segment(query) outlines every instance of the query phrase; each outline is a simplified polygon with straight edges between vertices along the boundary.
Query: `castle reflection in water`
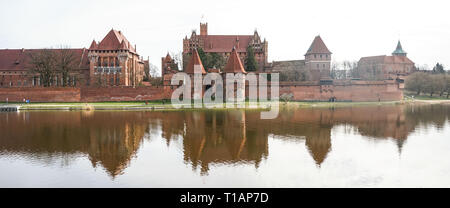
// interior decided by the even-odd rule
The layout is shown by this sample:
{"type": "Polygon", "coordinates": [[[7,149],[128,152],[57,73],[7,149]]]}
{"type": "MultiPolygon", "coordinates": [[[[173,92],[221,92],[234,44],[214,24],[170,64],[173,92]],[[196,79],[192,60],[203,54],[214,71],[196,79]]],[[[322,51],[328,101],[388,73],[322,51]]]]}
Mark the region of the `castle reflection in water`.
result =
{"type": "Polygon", "coordinates": [[[269,138],[304,142],[312,157],[318,166],[324,162],[332,148],[332,129],[336,126],[343,126],[350,131],[371,139],[393,139],[396,143],[400,154],[407,137],[421,124],[432,124],[440,128],[445,124],[450,114],[450,107],[441,105],[416,106],[404,105],[393,105],[391,106],[351,107],[328,109],[311,108],[285,109],[281,111],[279,117],[273,120],[259,120],[260,112],[231,110],[209,111],[135,112],[104,112],[100,111],[66,112],[28,112],[0,114],[0,155],[9,154],[18,154],[48,162],[55,158],[64,158],[69,162],[80,155],[89,157],[93,167],[102,166],[113,177],[125,172],[132,158],[138,156],[137,153],[144,140],[164,139],[168,146],[176,138],[182,138],[183,159],[195,169],[199,166],[202,174],[207,174],[211,164],[251,163],[257,168],[261,162],[269,156],[269,138]]]}

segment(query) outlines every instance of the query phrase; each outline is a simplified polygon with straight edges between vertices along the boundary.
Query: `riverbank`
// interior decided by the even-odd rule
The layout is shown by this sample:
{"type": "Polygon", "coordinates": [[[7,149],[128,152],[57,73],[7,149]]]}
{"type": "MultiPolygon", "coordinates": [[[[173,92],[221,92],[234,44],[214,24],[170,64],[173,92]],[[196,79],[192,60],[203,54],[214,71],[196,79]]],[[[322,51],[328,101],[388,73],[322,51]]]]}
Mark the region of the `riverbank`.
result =
{"type": "MultiPolygon", "coordinates": [[[[87,103],[31,103],[27,104],[23,103],[0,103],[0,106],[16,107],[22,111],[45,110],[58,110],[67,111],[84,110],[88,111],[95,110],[166,110],[180,110],[166,101],[153,101],[151,102],[109,102],[87,103]]],[[[349,107],[366,106],[389,105],[416,104],[450,104],[450,100],[429,100],[407,99],[409,100],[396,101],[374,102],[310,102],[300,101],[280,102],[280,108],[286,107],[311,108],[328,108],[349,107]]],[[[257,104],[255,103],[246,102],[246,109],[257,109],[262,110],[270,108],[271,104],[270,102],[257,104]]],[[[182,110],[196,109],[192,105],[186,105],[181,108],[182,110]]],[[[214,109],[228,109],[223,105],[219,105],[214,109]]],[[[201,109],[207,109],[206,107],[201,109]]]]}

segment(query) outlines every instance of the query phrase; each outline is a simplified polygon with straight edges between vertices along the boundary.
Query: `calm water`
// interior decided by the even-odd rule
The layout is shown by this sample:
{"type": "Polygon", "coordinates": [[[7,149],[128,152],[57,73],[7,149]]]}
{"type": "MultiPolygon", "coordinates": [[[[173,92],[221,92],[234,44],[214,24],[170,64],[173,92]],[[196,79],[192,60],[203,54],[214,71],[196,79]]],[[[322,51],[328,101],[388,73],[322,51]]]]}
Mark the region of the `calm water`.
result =
{"type": "Polygon", "coordinates": [[[284,109],[276,120],[260,120],[258,111],[202,111],[168,112],[36,112],[0,113],[0,187],[450,187],[450,105],[422,106],[389,106],[355,107],[328,109],[284,109]]]}

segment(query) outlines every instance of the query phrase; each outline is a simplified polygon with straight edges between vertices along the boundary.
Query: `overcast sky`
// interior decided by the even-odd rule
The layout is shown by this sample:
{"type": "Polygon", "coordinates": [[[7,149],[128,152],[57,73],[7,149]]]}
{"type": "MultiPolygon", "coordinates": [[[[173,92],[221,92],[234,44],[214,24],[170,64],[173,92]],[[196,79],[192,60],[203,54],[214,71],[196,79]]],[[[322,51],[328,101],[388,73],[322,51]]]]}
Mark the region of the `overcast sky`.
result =
{"type": "Polygon", "coordinates": [[[68,1],[44,0],[0,0],[0,48],[31,48],[54,47],[65,45],[76,48],[89,47],[93,39],[100,41],[111,28],[121,30],[130,42],[137,45],[138,53],[145,57],[149,56],[152,63],[160,67],[161,58],[168,52],[178,52],[182,50],[182,39],[194,29],[199,30],[199,23],[204,15],[203,20],[208,22],[208,34],[228,34],[251,35],[256,28],[262,37],[269,41],[269,60],[283,60],[302,59],[315,36],[320,34],[325,43],[332,52],[334,61],[357,60],[362,56],[389,55],[394,50],[399,38],[408,56],[418,65],[427,64],[430,68],[438,61],[450,68],[450,3],[443,1],[386,1],[382,0],[372,1],[314,0],[306,1],[259,1],[229,0],[223,1],[204,0],[154,1],[120,0],[90,1],[86,0],[68,1]]]}

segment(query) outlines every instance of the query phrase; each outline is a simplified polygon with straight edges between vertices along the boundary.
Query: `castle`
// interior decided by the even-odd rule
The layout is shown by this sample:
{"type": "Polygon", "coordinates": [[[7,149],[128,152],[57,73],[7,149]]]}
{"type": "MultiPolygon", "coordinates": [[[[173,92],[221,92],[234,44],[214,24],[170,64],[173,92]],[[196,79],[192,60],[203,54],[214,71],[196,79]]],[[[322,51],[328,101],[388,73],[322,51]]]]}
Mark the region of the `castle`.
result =
{"type": "MultiPolygon", "coordinates": [[[[316,81],[321,80],[330,80],[331,56],[332,54],[325,44],[320,36],[316,36],[304,56],[306,58],[303,60],[277,61],[273,61],[273,63],[267,67],[266,71],[269,71],[273,73],[280,73],[284,71],[290,70],[299,71],[304,71],[309,72],[310,76],[308,80],[316,81]]],[[[302,81],[307,81],[306,79],[302,81]]]]}
{"type": "Polygon", "coordinates": [[[43,77],[37,73],[30,74],[29,72],[31,67],[30,63],[34,57],[38,56],[42,53],[49,53],[53,54],[53,58],[65,56],[68,59],[73,59],[73,68],[69,71],[67,76],[63,76],[62,73],[55,72],[45,84],[49,86],[59,87],[64,86],[131,86],[135,87],[142,83],[144,75],[144,65],[145,61],[139,56],[136,50],[125,37],[122,32],[113,29],[99,42],[93,41],[89,49],[84,48],[52,49],[8,49],[0,50],[0,87],[35,87],[44,86],[43,77]]]}
{"type": "MultiPolygon", "coordinates": [[[[316,36],[306,51],[302,60],[278,61],[268,62],[268,43],[264,38],[263,42],[257,31],[252,35],[208,35],[208,23],[200,23],[200,35],[193,31],[191,37],[183,39],[183,68],[179,70],[179,64],[169,54],[161,58],[162,86],[158,84],[150,87],[148,82],[144,82],[145,64],[150,64],[141,58],[137,52],[136,47],[127,40],[122,32],[113,29],[99,42],[93,41],[88,49],[30,49],[0,50],[0,87],[6,88],[0,91],[0,100],[21,101],[26,97],[35,101],[48,102],[71,101],[75,102],[152,100],[169,99],[177,86],[171,84],[172,76],[178,72],[183,71],[192,78],[195,70],[200,70],[202,75],[213,72],[219,73],[224,79],[226,73],[243,74],[237,84],[242,88],[235,88],[234,93],[240,92],[248,97],[248,90],[249,82],[245,80],[248,72],[267,73],[270,82],[272,73],[280,73],[280,94],[292,95],[292,100],[319,101],[382,101],[401,100],[403,96],[403,81],[405,76],[414,71],[414,63],[408,58],[399,41],[396,49],[391,56],[362,57],[358,68],[361,79],[333,80],[330,76],[332,54],[320,36],[316,36]],[[45,84],[41,73],[30,73],[30,60],[32,56],[42,52],[51,52],[57,55],[67,52],[73,53],[75,67],[65,76],[60,72],[56,70],[45,84]],[[247,58],[249,48],[253,49],[257,68],[249,70],[245,62],[247,58]],[[298,77],[299,72],[306,72],[309,77],[297,80],[281,80],[281,75],[289,72],[298,77]],[[223,58],[222,66],[212,65],[201,59],[207,55],[223,58]],[[380,79],[366,78],[372,74],[380,75],[380,79]],[[121,86],[111,90],[112,86],[121,86]],[[70,85],[71,89],[63,88],[70,85]],[[42,89],[38,87],[52,87],[42,89]]],[[[203,94],[212,85],[204,85],[201,90],[203,94]]]]}
{"type": "Polygon", "coordinates": [[[360,78],[366,80],[392,80],[396,79],[403,80],[410,74],[416,70],[415,63],[408,58],[406,53],[403,49],[399,40],[397,46],[395,50],[392,54],[392,56],[381,55],[381,56],[362,57],[359,61],[357,71],[360,78]]]}
{"type": "Polygon", "coordinates": [[[258,67],[257,71],[263,71],[268,62],[268,43],[265,39],[261,42],[261,38],[256,30],[255,30],[253,35],[208,35],[208,23],[200,23],[200,34],[197,34],[195,30],[193,30],[189,39],[187,36],[183,39],[183,66],[186,66],[187,62],[192,51],[195,49],[199,50],[201,48],[206,54],[210,54],[215,53],[222,56],[227,61],[231,53],[231,49],[234,47],[240,58],[242,63],[244,63],[247,56],[247,51],[248,47],[252,47],[254,52],[254,56],[256,60],[258,67]]]}

